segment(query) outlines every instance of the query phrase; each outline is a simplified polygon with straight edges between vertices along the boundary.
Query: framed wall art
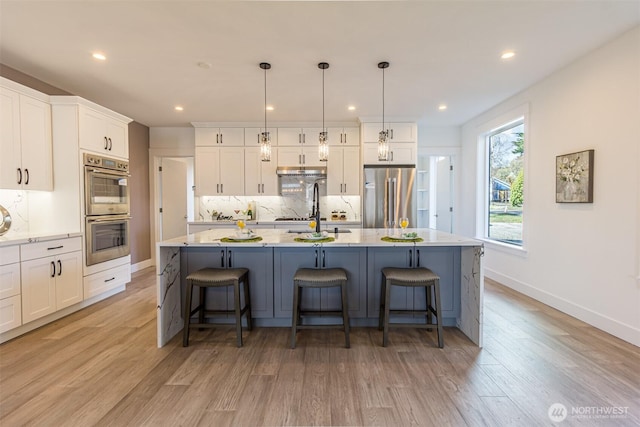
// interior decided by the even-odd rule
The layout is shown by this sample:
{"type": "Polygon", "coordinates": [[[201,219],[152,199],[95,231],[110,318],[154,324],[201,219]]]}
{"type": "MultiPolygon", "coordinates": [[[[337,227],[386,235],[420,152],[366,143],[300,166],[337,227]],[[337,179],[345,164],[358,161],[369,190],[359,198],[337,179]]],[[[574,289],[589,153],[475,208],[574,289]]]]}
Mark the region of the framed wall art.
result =
{"type": "Polygon", "coordinates": [[[594,149],[556,156],[556,203],[593,203],[593,181],[594,159],[594,149]]]}

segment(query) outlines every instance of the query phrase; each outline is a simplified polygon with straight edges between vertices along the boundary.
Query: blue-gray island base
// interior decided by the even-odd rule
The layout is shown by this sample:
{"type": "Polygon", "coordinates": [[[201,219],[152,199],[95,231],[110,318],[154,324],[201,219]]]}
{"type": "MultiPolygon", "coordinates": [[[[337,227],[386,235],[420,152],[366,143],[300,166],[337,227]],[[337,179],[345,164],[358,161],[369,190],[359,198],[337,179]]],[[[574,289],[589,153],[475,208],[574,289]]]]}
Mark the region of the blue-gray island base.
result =
{"type": "MultiPolygon", "coordinates": [[[[377,327],[380,300],[381,268],[426,266],[440,276],[443,325],[457,327],[478,346],[482,346],[482,301],[483,287],[482,260],[482,242],[430,229],[413,229],[423,242],[387,242],[380,240],[391,232],[387,229],[352,229],[350,233],[334,235],[335,241],[324,243],[296,242],[297,235],[282,230],[266,229],[253,230],[263,239],[257,242],[221,242],[222,238],[235,235],[233,230],[219,228],[157,243],[157,341],[160,348],[183,329],[184,321],[184,278],[191,272],[204,267],[228,268],[233,267],[244,267],[250,270],[252,313],[256,326],[269,327],[291,327],[294,272],[300,267],[317,268],[329,268],[340,267],[346,269],[349,277],[348,292],[351,325],[377,327]]],[[[424,289],[393,290],[391,309],[419,309],[425,306],[424,289]]],[[[303,307],[330,309],[339,304],[340,299],[336,289],[317,289],[304,294],[303,307]]],[[[233,305],[232,295],[223,287],[207,294],[209,306],[215,309],[226,309],[233,305]]],[[[312,320],[321,323],[323,318],[312,320]]],[[[220,319],[229,322],[233,319],[220,319]]]]}

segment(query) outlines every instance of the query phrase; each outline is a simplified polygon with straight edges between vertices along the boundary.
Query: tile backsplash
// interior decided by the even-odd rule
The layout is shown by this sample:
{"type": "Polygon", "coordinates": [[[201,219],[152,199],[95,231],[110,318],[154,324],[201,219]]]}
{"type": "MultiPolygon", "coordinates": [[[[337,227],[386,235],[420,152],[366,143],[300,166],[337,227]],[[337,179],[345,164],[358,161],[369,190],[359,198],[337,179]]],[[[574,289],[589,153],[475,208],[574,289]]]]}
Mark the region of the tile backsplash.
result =
{"type": "MultiPolygon", "coordinates": [[[[211,215],[214,210],[223,215],[237,217],[242,213],[235,214],[235,210],[246,211],[250,202],[255,202],[256,208],[256,219],[264,221],[271,221],[279,217],[306,217],[311,213],[312,203],[305,198],[272,196],[251,197],[247,196],[205,196],[196,198],[196,207],[195,220],[212,220],[211,215]]],[[[323,217],[330,218],[332,211],[345,211],[348,221],[360,221],[360,196],[323,196],[320,200],[320,210],[323,217]]]]}
{"type": "Polygon", "coordinates": [[[11,217],[11,226],[8,232],[3,235],[3,237],[10,237],[17,234],[29,232],[28,210],[28,201],[26,191],[18,190],[0,190],[0,203],[9,213],[11,217]]]}

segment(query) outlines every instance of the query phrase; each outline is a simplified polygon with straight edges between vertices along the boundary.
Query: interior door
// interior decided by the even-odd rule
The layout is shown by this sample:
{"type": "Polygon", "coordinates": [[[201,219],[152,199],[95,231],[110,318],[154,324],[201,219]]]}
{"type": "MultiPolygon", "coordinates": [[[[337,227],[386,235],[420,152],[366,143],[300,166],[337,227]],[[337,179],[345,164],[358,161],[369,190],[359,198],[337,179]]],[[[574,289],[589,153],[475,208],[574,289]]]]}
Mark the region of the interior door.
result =
{"type": "Polygon", "coordinates": [[[181,236],[187,234],[187,165],[185,161],[180,159],[162,158],[161,162],[162,170],[160,174],[161,201],[160,205],[162,210],[160,217],[162,226],[160,240],[165,240],[181,236]]]}
{"type": "Polygon", "coordinates": [[[435,171],[436,176],[435,183],[435,201],[436,229],[442,231],[451,233],[453,221],[452,188],[453,181],[452,176],[453,172],[452,165],[452,160],[450,156],[442,156],[434,157],[435,171]]]}

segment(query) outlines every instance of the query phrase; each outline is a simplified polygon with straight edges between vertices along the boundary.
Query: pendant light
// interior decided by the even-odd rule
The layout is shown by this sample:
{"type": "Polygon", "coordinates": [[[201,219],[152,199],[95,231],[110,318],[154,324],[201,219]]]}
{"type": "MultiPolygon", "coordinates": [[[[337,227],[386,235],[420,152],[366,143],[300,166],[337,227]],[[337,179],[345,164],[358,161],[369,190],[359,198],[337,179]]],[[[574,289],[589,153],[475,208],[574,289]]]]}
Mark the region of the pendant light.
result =
{"type": "Polygon", "coordinates": [[[385,129],[384,116],[384,70],[389,67],[389,62],[378,62],[378,68],[382,69],[382,129],[379,134],[378,149],[378,161],[387,161],[389,156],[389,131],[385,129]]]}
{"type": "Polygon", "coordinates": [[[259,64],[259,65],[262,70],[264,70],[264,115],[265,113],[264,129],[261,134],[260,143],[260,148],[261,160],[267,162],[271,160],[271,145],[270,134],[267,129],[267,93],[266,78],[267,72],[271,67],[270,63],[263,62],[259,64]]]}
{"type": "Polygon", "coordinates": [[[328,154],[329,150],[327,138],[327,132],[325,126],[325,101],[324,97],[325,93],[324,86],[324,71],[329,68],[329,64],[325,62],[322,62],[317,65],[322,71],[322,128],[319,134],[319,161],[328,161],[328,154]]]}

